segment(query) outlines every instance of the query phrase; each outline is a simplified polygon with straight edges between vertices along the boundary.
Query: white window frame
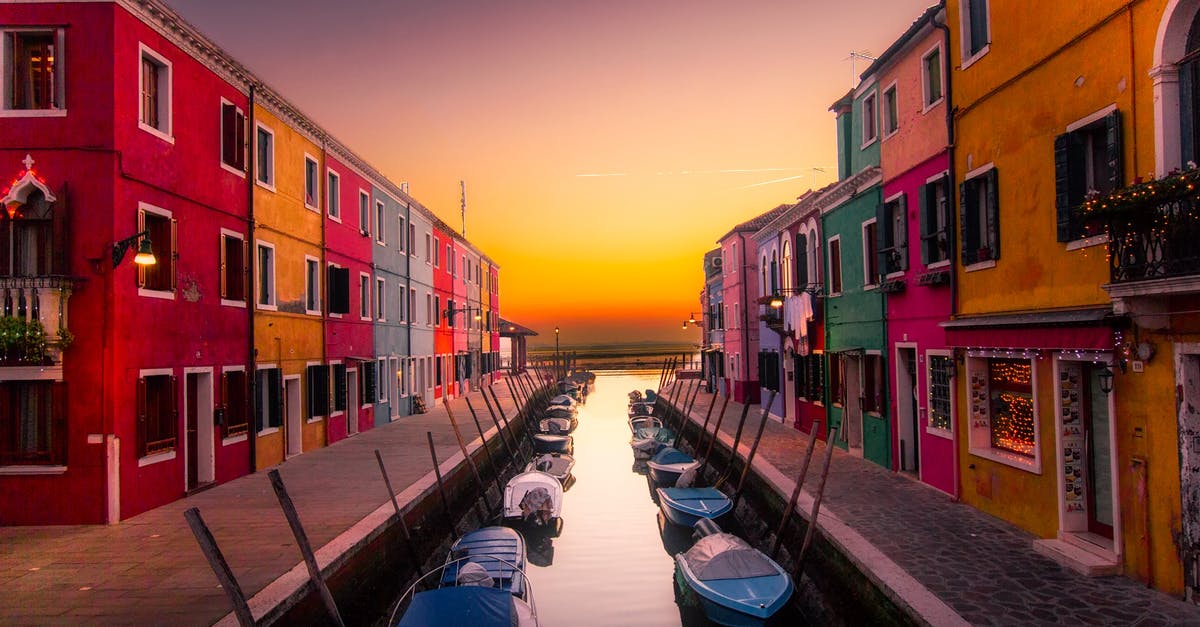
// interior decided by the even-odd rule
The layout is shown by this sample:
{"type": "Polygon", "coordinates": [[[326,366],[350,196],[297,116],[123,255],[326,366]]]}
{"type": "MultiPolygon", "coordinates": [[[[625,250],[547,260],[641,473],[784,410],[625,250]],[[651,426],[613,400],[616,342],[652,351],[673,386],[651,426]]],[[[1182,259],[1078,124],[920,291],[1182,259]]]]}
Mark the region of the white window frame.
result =
{"type": "Polygon", "coordinates": [[[921,58],[922,96],[922,114],[927,113],[945,100],[946,88],[946,62],[943,42],[939,41],[925,51],[921,58]],[[939,54],[939,64],[938,71],[940,79],[940,96],[935,100],[930,102],[930,90],[929,73],[927,67],[927,60],[935,53],[939,54]]]}
{"type": "MultiPolygon", "coordinates": [[[[236,239],[240,241],[244,252],[246,248],[245,234],[221,227],[219,231],[220,242],[223,249],[225,237],[236,239]]],[[[242,308],[246,308],[246,300],[233,300],[222,298],[220,300],[221,305],[242,308]]],[[[243,266],[242,270],[243,274],[248,275],[247,269],[250,267],[249,260],[243,258],[243,266]]],[[[243,281],[243,290],[248,287],[246,279],[244,275],[243,281]]],[[[246,256],[245,251],[242,256],[246,256]]]]}
{"type": "Polygon", "coordinates": [[[880,131],[879,124],[879,98],[878,90],[872,87],[869,92],[861,99],[860,124],[862,139],[860,149],[865,149],[879,140],[880,131]],[[866,133],[867,129],[867,116],[869,109],[867,105],[868,101],[874,103],[870,108],[874,118],[871,122],[872,135],[869,138],[866,133]]]}
{"type": "Polygon", "coordinates": [[[325,187],[327,216],[333,221],[341,223],[342,221],[340,209],[340,174],[331,168],[326,167],[326,182],[325,187]]]}
{"type": "Polygon", "coordinates": [[[376,291],[374,296],[375,300],[374,306],[375,310],[376,321],[381,322],[386,322],[387,318],[386,313],[386,280],[382,277],[376,277],[375,283],[376,291]]]}
{"type": "MultiPolygon", "coordinates": [[[[186,445],[186,434],[182,423],[176,425],[177,430],[175,447],[168,451],[138,457],[138,468],[175,459],[179,450],[186,445]]],[[[158,376],[166,376],[175,377],[174,368],[159,368],[157,369],[139,369],[137,379],[158,376]]],[[[177,379],[174,385],[179,385],[183,382],[177,379]]],[[[134,443],[135,454],[140,452],[134,443]]],[[[179,395],[176,400],[182,400],[179,395]]]]}
{"type": "Polygon", "coordinates": [[[256,269],[254,287],[254,297],[256,310],[277,311],[276,269],[278,261],[274,244],[261,240],[256,240],[255,253],[255,262],[254,266],[256,269]],[[262,277],[262,269],[259,261],[260,249],[269,249],[271,262],[270,274],[268,288],[270,299],[269,303],[261,303],[259,297],[259,290],[262,277]]]}
{"type": "Polygon", "coordinates": [[[987,360],[992,358],[1007,359],[1023,359],[1031,362],[1031,389],[1033,398],[1034,436],[1035,440],[1032,458],[1001,449],[996,449],[991,446],[990,415],[982,423],[977,419],[972,408],[972,398],[967,399],[968,413],[967,417],[969,454],[978,457],[1038,475],[1042,473],[1042,450],[1044,443],[1041,428],[1041,419],[1039,375],[1039,359],[1035,356],[1030,357],[1023,354],[1012,354],[1012,351],[968,351],[965,367],[967,390],[972,384],[972,376],[982,368],[984,378],[987,379],[987,360]]]}
{"type": "Polygon", "coordinates": [[[950,399],[950,428],[945,429],[931,425],[933,381],[932,357],[938,357],[947,358],[951,364],[955,364],[953,351],[946,349],[926,349],[925,354],[925,407],[924,432],[932,435],[953,441],[954,437],[957,414],[957,409],[956,405],[957,397],[956,373],[950,377],[949,389],[950,399]]]}
{"type": "MultiPolygon", "coordinates": [[[[223,110],[225,105],[230,105],[242,118],[244,126],[248,118],[246,112],[237,104],[221,96],[219,108],[219,141],[217,142],[218,152],[217,157],[220,168],[241,178],[245,178],[247,172],[225,162],[223,153],[225,148],[224,143],[225,134],[223,110]]],[[[243,137],[243,160],[247,155],[246,138],[243,137]]],[[[257,135],[254,140],[257,141],[257,135]]]]}
{"type": "Polygon", "coordinates": [[[372,302],[371,277],[369,273],[359,272],[359,279],[360,311],[360,319],[366,321],[372,320],[373,315],[372,302]]]}
{"type": "MultiPolygon", "coordinates": [[[[960,180],[960,184],[980,177],[992,170],[996,167],[994,162],[990,162],[970,171],[960,180]]],[[[972,272],[994,268],[998,264],[995,258],[967,265],[963,269],[964,272],[972,272]]],[[[959,199],[953,199],[952,197],[947,199],[952,212],[949,217],[952,225],[959,225],[961,218],[953,214],[953,208],[957,206],[962,201],[959,199]]],[[[947,194],[955,194],[958,190],[947,190],[947,194]]],[[[954,237],[962,239],[960,233],[956,232],[954,237]]],[[[966,245],[964,241],[958,241],[958,246],[966,245]]],[[[999,196],[996,201],[999,202],[999,196]]]]}
{"type": "MultiPolygon", "coordinates": [[[[328,276],[328,268],[339,268],[343,267],[334,262],[327,262],[326,267],[326,276],[328,276]]],[[[343,318],[343,316],[348,314],[329,312],[328,315],[330,318],[339,319],[343,318]]],[[[324,308],[324,302],[321,307],[324,308]]],[[[328,289],[328,285],[326,285],[326,289],[328,289]]]]}
{"type": "Polygon", "coordinates": [[[425,261],[426,265],[432,265],[431,256],[431,233],[427,231],[425,234],[425,261]]]}
{"type": "Polygon", "coordinates": [[[441,268],[441,251],[440,247],[441,243],[440,238],[434,235],[433,240],[433,268],[441,268]]]}
{"type": "Polygon", "coordinates": [[[320,164],[316,157],[306,152],[304,156],[305,163],[303,172],[304,180],[304,190],[303,194],[304,206],[308,209],[316,213],[320,213],[320,206],[322,190],[322,183],[320,175],[320,164]],[[316,174],[314,183],[315,187],[312,194],[312,203],[307,202],[309,198],[308,189],[308,163],[312,163],[314,173],[316,174]]]}
{"type": "MultiPolygon", "coordinates": [[[[255,420],[255,416],[247,415],[247,429],[245,433],[229,437],[222,437],[220,442],[222,447],[242,442],[248,439],[248,435],[252,430],[251,423],[255,420]]],[[[229,365],[221,367],[221,375],[231,372],[246,372],[246,365],[229,365]]],[[[191,373],[213,373],[213,368],[185,368],[185,375],[191,373]]],[[[214,377],[214,384],[219,387],[214,392],[214,405],[217,405],[216,401],[221,400],[219,391],[220,377],[214,377]]],[[[249,401],[250,397],[247,390],[247,411],[249,411],[249,401]]],[[[247,385],[251,383],[250,375],[246,373],[247,385]]]]}
{"type": "Polygon", "coordinates": [[[433,307],[433,297],[432,292],[428,291],[426,293],[426,327],[434,327],[434,322],[432,313],[433,307]]]}
{"type": "Polygon", "coordinates": [[[883,89],[882,98],[881,118],[882,126],[881,130],[882,140],[886,140],[898,133],[901,125],[899,93],[897,80],[894,80],[883,89]],[[887,129],[890,115],[890,112],[887,106],[887,97],[890,92],[896,106],[896,116],[894,120],[895,128],[891,130],[887,129]]]}
{"type": "MultiPolygon", "coordinates": [[[[260,373],[265,370],[280,369],[280,363],[258,363],[255,368],[254,381],[255,391],[254,398],[257,405],[265,408],[264,423],[263,429],[257,431],[256,424],[247,430],[253,430],[257,436],[269,435],[280,431],[281,427],[266,426],[269,421],[269,410],[267,406],[269,393],[265,386],[260,386],[258,378],[260,373]]],[[[281,425],[286,424],[286,415],[281,410],[281,425]]],[[[281,372],[281,386],[286,389],[285,379],[281,372]]],[[[257,422],[257,415],[249,416],[249,421],[257,422]]],[[[291,377],[300,378],[296,374],[291,377]]],[[[303,389],[301,392],[303,401],[303,389]]]]}
{"type": "MultiPolygon", "coordinates": [[[[333,380],[334,372],[334,365],[344,365],[344,360],[340,359],[334,359],[325,364],[317,362],[311,364],[325,367],[328,373],[328,383],[330,387],[328,391],[329,397],[329,412],[328,417],[331,419],[346,414],[349,409],[348,397],[346,400],[346,409],[340,410],[336,409],[336,400],[333,395],[336,393],[336,386],[333,380]]],[[[349,391],[349,386],[348,382],[350,369],[347,364],[345,371],[347,396],[349,391]]]]}
{"type": "Polygon", "coordinates": [[[376,364],[376,403],[385,403],[390,402],[392,385],[395,385],[395,373],[391,372],[388,364],[389,362],[387,357],[378,357],[376,364]],[[389,375],[385,378],[385,373],[389,375]]]}
{"type": "Polygon", "coordinates": [[[169,143],[174,144],[173,127],[173,65],[166,57],[139,41],[138,48],[136,75],[138,79],[137,110],[138,127],[143,130],[169,143]],[[165,126],[165,130],[150,125],[143,120],[141,97],[143,86],[142,60],[147,58],[159,65],[161,70],[165,71],[165,79],[160,72],[158,91],[159,101],[158,107],[160,123],[165,126]]]}
{"type": "Polygon", "coordinates": [[[986,37],[988,42],[978,51],[973,56],[970,51],[970,0],[960,0],[960,32],[964,35],[961,39],[961,53],[962,59],[959,70],[965,70],[989,52],[992,39],[991,27],[992,23],[990,12],[990,0],[981,0],[987,4],[985,10],[988,16],[986,37]]]}
{"type": "MultiPolygon", "coordinates": [[[[872,243],[867,239],[874,239],[877,246],[878,230],[879,226],[877,222],[877,218],[873,217],[862,222],[860,226],[863,267],[863,287],[864,291],[871,290],[878,288],[878,284],[873,281],[877,278],[869,276],[870,263],[868,261],[869,249],[872,243]],[[876,226],[876,238],[868,238],[867,227],[873,224],[876,226]]],[[[876,265],[878,270],[878,250],[876,249],[874,256],[876,265]]]]}
{"type": "Polygon", "coordinates": [[[409,287],[408,296],[409,300],[408,305],[408,322],[411,326],[417,324],[416,306],[417,298],[417,289],[409,287]]]}
{"type": "Polygon", "coordinates": [[[376,227],[375,231],[377,244],[383,246],[387,246],[386,235],[386,230],[384,226],[386,215],[386,204],[383,200],[375,199],[375,219],[376,227]]]}
{"type": "Polygon", "coordinates": [[[305,313],[309,315],[315,315],[320,316],[323,311],[323,303],[321,287],[321,283],[320,260],[316,257],[306,254],[304,257],[305,313]],[[315,283],[309,286],[309,274],[310,264],[315,264],[317,271],[315,274],[315,283]],[[315,310],[308,308],[310,296],[314,296],[313,301],[316,306],[315,310]]]}
{"type": "MultiPolygon", "coordinates": [[[[9,109],[12,100],[11,81],[6,79],[0,87],[0,117],[63,117],[67,116],[65,68],[66,63],[65,48],[65,27],[7,27],[0,30],[0,67],[7,78],[16,69],[11,66],[10,52],[10,36],[22,33],[46,33],[53,32],[55,36],[55,89],[62,107],[46,109],[9,109]]],[[[139,95],[139,112],[140,110],[140,93],[139,95]]],[[[140,76],[140,64],[138,70],[140,76]]]]}
{"type": "Polygon", "coordinates": [[[365,190],[359,187],[358,194],[358,199],[359,229],[361,234],[369,238],[372,232],[371,215],[371,195],[365,190]]]}
{"type": "MultiPolygon", "coordinates": [[[[138,209],[139,219],[138,228],[139,232],[146,229],[143,221],[140,216],[143,213],[150,213],[168,220],[169,221],[173,220],[173,212],[163,208],[143,202],[138,202],[138,209]]],[[[161,290],[142,287],[138,286],[138,293],[139,296],[169,300],[175,300],[177,289],[167,289],[161,290]]],[[[175,248],[170,248],[166,255],[174,256],[177,252],[175,248]]],[[[162,248],[155,254],[159,259],[163,259],[162,248]]]]}
{"type": "Polygon", "coordinates": [[[254,157],[254,178],[256,185],[272,192],[276,192],[275,181],[275,135],[272,129],[256,119],[255,126],[254,147],[253,151],[254,157]],[[267,181],[264,181],[260,178],[262,174],[258,159],[259,155],[259,147],[258,136],[260,132],[265,132],[269,139],[269,151],[267,163],[267,181]]]}
{"type": "Polygon", "coordinates": [[[844,257],[844,252],[841,245],[841,239],[840,234],[827,238],[825,249],[826,265],[829,269],[830,275],[826,285],[826,293],[830,296],[840,296],[845,288],[845,278],[842,268],[844,257]],[[837,268],[834,267],[832,257],[832,245],[836,240],[839,252],[838,263],[837,268]],[[837,291],[833,291],[833,283],[832,278],[835,272],[840,284],[841,289],[837,291]]]}
{"type": "MultiPolygon", "coordinates": [[[[902,218],[905,222],[905,230],[906,236],[909,229],[907,213],[907,192],[901,191],[889,197],[885,198],[883,203],[886,215],[890,221],[892,217],[891,213],[887,211],[888,205],[901,200],[901,206],[904,212],[902,218]]],[[[903,277],[906,273],[906,270],[897,270],[884,275],[884,279],[890,279],[903,277]]],[[[893,249],[897,249],[900,242],[895,241],[896,232],[893,228],[893,239],[889,243],[893,249]]],[[[877,232],[880,227],[877,223],[877,232]]],[[[907,252],[907,241],[905,243],[907,252]]],[[[880,268],[881,272],[884,269],[880,268]]]]}
{"type": "MultiPolygon", "coordinates": [[[[929,185],[944,180],[947,184],[947,189],[945,190],[947,203],[945,219],[947,229],[953,229],[955,217],[953,214],[954,208],[952,195],[953,191],[949,189],[949,170],[947,169],[929,177],[925,181],[925,185],[929,185]]],[[[927,270],[938,269],[950,266],[954,253],[953,249],[947,252],[947,258],[940,261],[930,263],[925,266],[927,270]]],[[[923,240],[921,245],[924,246],[923,240]]]]}
{"type": "Polygon", "coordinates": [[[402,254],[408,255],[409,251],[409,247],[407,241],[408,235],[407,221],[404,215],[398,215],[399,224],[398,233],[398,251],[402,254]]]}

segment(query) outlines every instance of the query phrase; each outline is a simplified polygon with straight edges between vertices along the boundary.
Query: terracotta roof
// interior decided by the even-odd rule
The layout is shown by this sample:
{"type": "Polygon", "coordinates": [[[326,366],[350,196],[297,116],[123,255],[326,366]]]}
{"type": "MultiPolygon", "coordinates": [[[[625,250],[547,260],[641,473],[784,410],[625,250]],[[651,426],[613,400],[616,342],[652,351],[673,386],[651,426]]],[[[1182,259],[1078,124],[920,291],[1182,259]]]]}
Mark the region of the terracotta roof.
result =
{"type": "Polygon", "coordinates": [[[868,77],[881,69],[890,62],[893,57],[905,48],[916,35],[921,32],[926,25],[932,25],[934,16],[944,9],[944,2],[938,2],[925,10],[900,37],[889,46],[860,76],[860,80],[864,80],[868,77]]]}
{"type": "Polygon", "coordinates": [[[794,204],[782,204],[766,212],[737,225],[724,235],[717,239],[718,242],[722,241],[735,232],[748,231],[752,232],[757,231],[781,214],[791,208],[794,204]]]}
{"type": "Polygon", "coordinates": [[[505,319],[499,318],[500,335],[509,337],[520,336],[538,336],[537,332],[531,329],[505,319]]]}

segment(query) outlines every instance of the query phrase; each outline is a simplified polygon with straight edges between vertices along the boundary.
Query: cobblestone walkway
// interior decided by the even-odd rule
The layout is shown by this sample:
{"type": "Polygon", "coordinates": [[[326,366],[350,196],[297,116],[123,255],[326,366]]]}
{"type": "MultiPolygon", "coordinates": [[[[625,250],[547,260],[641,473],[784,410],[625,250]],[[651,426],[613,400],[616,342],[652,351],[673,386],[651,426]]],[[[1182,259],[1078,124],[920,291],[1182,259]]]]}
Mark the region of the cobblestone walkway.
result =
{"type": "MultiPolygon", "coordinates": [[[[1151,589],[1123,576],[1086,578],[1034,552],[1032,535],[978,510],[952,500],[948,495],[857,457],[835,450],[823,503],[822,516],[828,513],[843,521],[969,623],[981,625],[1200,625],[1200,608],[1151,589]]],[[[769,419],[754,463],[766,462],[786,478],[784,498],[788,497],[802,465],[808,436],[790,427],[769,419]]],[[[761,409],[752,405],[739,450],[744,459],[760,421],[761,409]]],[[[689,416],[696,424],[702,424],[715,395],[699,393],[689,416]]],[[[721,428],[731,442],[743,406],[730,402],[721,428]]],[[[825,444],[818,441],[806,483],[806,491],[817,484],[825,444]]],[[[711,433],[719,406],[708,427],[711,433]]]]}

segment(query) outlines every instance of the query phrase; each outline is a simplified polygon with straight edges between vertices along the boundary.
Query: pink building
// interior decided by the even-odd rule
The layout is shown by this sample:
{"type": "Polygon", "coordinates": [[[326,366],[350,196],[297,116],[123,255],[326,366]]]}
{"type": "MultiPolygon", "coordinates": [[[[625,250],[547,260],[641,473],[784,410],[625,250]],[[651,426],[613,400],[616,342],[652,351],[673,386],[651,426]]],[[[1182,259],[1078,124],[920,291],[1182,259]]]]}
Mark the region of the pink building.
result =
{"type": "Polygon", "coordinates": [[[945,23],[945,10],[940,5],[929,8],[862,76],[876,76],[881,96],[881,165],[883,173],[883,201],[877,221],[880,244],[881,290],[887,294],[887,342],[892,368],[888,382],[893,424],[892,461],[896,470],[916,474],[922,481],[952,495],[956,494],[955,433],[953,415],[953,356],[939,323],[949,318],[952,308],[950,283],[952,275],[953,186],[948,153],[948,90],[945,67],[947,55],[945,35],[935,25],[945,23]]]}

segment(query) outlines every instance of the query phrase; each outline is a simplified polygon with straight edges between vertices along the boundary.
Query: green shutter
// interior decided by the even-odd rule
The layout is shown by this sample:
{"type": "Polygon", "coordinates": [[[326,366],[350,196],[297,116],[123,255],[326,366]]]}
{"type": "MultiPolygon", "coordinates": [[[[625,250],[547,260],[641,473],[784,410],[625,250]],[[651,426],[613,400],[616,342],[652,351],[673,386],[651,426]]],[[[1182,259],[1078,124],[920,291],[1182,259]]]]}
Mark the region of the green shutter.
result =
{"type": "Polygon", "coordinates": [[[896,225],[896,232],[893,238],[896,247],[896,251],[899,256],[897,270],[908,270],[908,246],[907,223],[908,216],[907,207],[907,194],[903,194],[898,201],[899,205],[900,219],[896,225]]]}
{"type": "Polygon", "coordinates": [[[1110,177],[1108,183],[1110,187],[1109,191],[1114,191],[1123,187],[1123,149],[1121,115],[1119,110],[1115,110],[1105,118],[1107,146],[1106,147],[1109,172],[1110,177]]]}
{"type": "Polygon", "coordinates": [[[959,206],[961,254],[961,261],[964,267],[975,263],[977,259],[978,240],[972,237],[972,231],[978,232],[976,212],[970,211],[974,204],[969,197],[974,188],[975,180],[960,182],[960,201],[959,206]]]}
{"type": "Polygon", "coordinates": [[[987,183],[986,196],[987,205],[986,210],[988,242],[990,250],[989,260],[999,260],[1001,246],[999,217],[1000,211],[998,201],[998,170],[994,168],[985,173],[985,179],[987,183]]]}
{"type": "Polygon", "coordinates": [[[931,259],[930,246],[936,246],[936,239],[931,230],[932,226],[936,224],[936,218],[929,215],[930,208],[937,203],[928,197],[932,192],[933,185],[927,183],[920,186],[918,193],[918,214],[921,243],[920,248],[922,265],[928,265],[931,259]]]}
{"type": "Polygon", "coordinates": [[[1057,241],[1064,242],[1073,240],[1071,213],[1070,190],[1070,134],[1063,134],[1056,137],[1054,141],[1055,185],[1056,189],[1055,200],[1057,241]]]}

